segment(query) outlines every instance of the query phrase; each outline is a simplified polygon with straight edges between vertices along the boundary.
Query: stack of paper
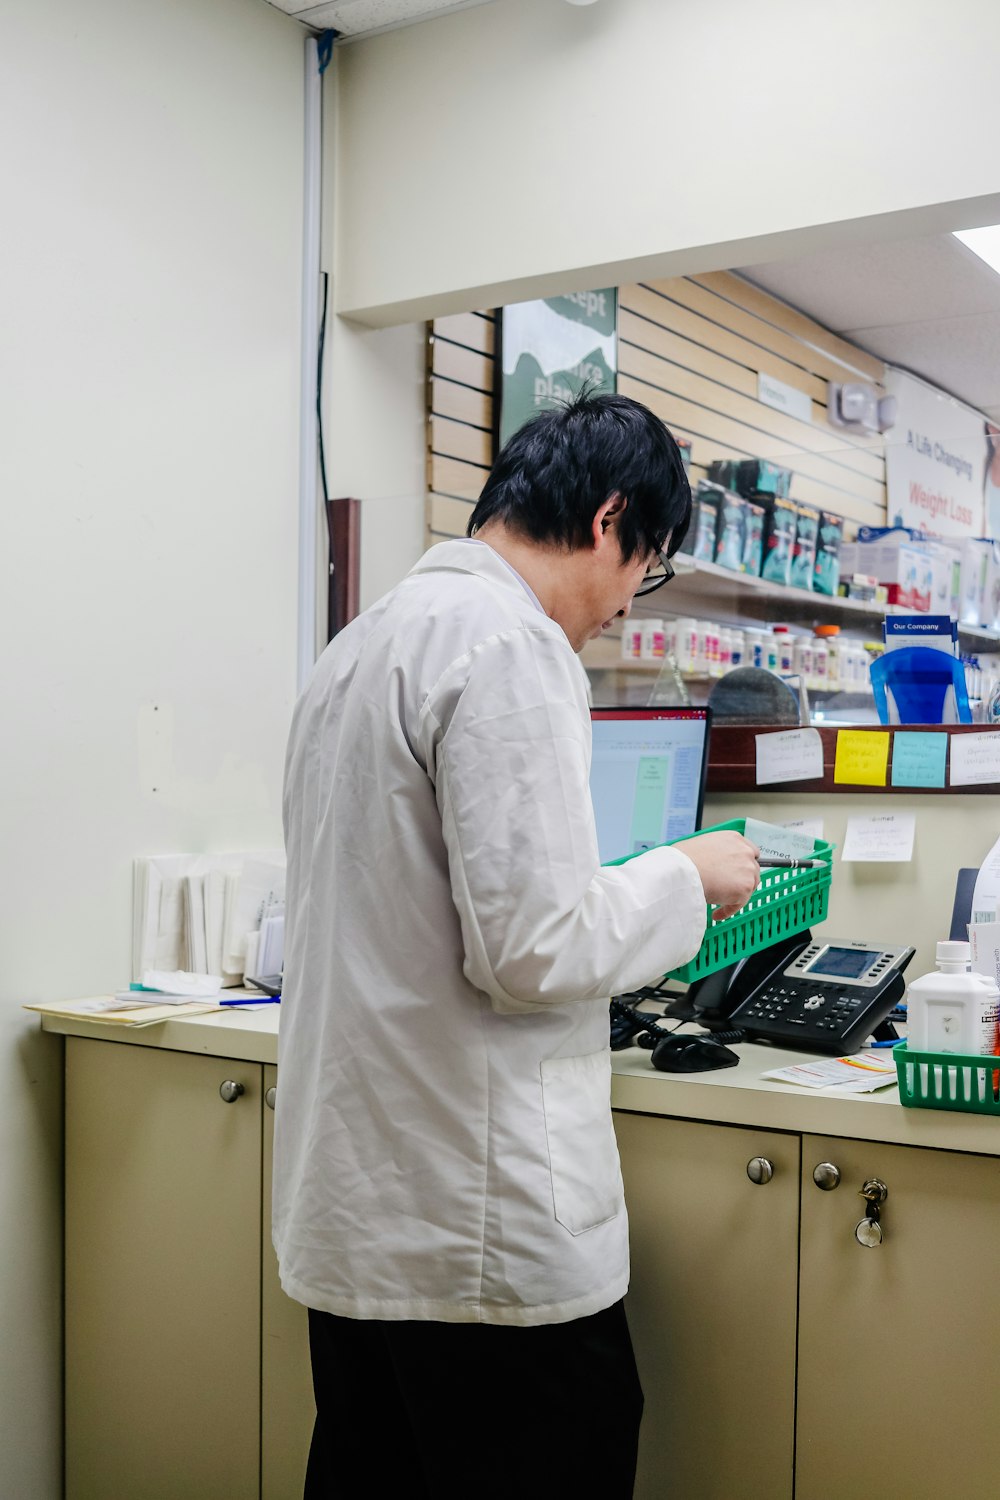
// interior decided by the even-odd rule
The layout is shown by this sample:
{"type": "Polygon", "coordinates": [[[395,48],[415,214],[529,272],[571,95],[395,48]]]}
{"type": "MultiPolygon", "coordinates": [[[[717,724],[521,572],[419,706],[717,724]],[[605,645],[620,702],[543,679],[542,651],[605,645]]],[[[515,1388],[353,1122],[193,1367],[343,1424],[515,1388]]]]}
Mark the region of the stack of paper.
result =
{"type": "Polygon", "coordinates": [[[218,975],[226,987],[240,983],[246,970],[248,935],[259,930],[263,919],[283,908],[285,872],[283,853],[269,851],[261,853],[179,854],[137,857],[134,863],[133,884],[132,979],[137,982],[147,970],[174,971],[218,975]]]}

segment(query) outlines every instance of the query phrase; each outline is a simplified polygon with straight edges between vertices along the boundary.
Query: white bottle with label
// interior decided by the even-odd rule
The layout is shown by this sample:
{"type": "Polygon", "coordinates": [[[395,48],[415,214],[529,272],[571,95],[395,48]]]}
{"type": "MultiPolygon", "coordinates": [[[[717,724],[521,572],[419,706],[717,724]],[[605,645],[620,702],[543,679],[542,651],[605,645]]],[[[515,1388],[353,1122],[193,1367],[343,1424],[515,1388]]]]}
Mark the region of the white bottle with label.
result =
{"type": "Polygon", "coordinates": [[[698,632],[697,623],[692,617],[679,617],[674,621],[675,649],[674,653],[678,668],[684,675],[694,672],[697,655],[697,644],[698,632]]]}
{"type": "Polygon", "coordinates": [[[623,625],[621,640],[621,655],[624,660],[637,660],[641,657],[642,643],[642,625],[637,621],[626,619],[623,625]]]}
{"type": "MultiPolygon", "coordinates": [[[[907,988],[907,1048],[911,1051],[987,1055],[997,1052],[1000,994],[996,981],[985,974],[970,972],[970,943],[958,941],[940,941],[936,949],[936,971],[914,980],[907,988]]],[[[939,1065],[919,1064],[923,1091],[928,1089],[928,1073],[933,1071],[935,1092],[946,1089],[945,1097],[967,1100],[964,1077],[958,1077],[956,1069],[944,1069],[939,1065]],[[947,1084],[941,1076],[945,1071],[948,1075],[947,1084]]],[[[979,1080],[990,1075],[972,1075],[979,1080]]]]}
{"type": "Polygon", "coordinates": [[[734,670],[747,665],[746,656],[746,641],[744,632],[738,628],[733,628],[730,632],[730,667],[734,670]]]}
{"type": "Polygon", "coordinates": [[[641,658],[648,661],[663,660],[665,653],[664,623],[662,619],[650,618],[641,623],[641,658]]]}

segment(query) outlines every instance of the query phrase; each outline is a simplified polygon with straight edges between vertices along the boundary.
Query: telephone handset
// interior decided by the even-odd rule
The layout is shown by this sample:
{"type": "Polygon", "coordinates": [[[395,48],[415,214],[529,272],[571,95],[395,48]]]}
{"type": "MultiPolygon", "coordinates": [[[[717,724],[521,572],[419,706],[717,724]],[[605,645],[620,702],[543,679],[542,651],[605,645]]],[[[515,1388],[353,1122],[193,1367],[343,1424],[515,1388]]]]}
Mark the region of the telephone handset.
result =
{"type": "Polygon", "coordinates": [[[768,1040],[791,1048],[839,1053],[855,1051],[883,1023],[905,992],[903,973],[916,951],[913,947],[881,947],[861,941],[833,938],[815,940],[809,930],[792,936],[691,987],[687,998],[706,1023],[742,1029],[748,1040],[768,1040]]]}

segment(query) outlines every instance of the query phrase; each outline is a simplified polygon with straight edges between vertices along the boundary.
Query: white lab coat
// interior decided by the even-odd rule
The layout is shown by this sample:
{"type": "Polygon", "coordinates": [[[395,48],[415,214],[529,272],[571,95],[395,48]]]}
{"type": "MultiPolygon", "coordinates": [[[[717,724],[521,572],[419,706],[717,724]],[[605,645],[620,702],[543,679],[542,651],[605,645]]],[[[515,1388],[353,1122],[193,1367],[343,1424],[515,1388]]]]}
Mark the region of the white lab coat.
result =
{"type": "Polygon", "coordinates": [[[275,1137],[274,1238],[284,1290],[307,1306],[352,1317],[535,1325],[589,1315],[620,1299],[628,1284],[627,1222],[610,1111],[609,994],[654,980],[698,951],[707,913],[697,869],[679,850],[655,849],[619,868],[600,868],[589,789],[590,729],[585,675],[562,629],[543,613],[523,582],[487,545],[454,541],[433,547],[398,587],[345,629],[325,651],[295,712],[286,766],[287,932],[275,1137]]]}

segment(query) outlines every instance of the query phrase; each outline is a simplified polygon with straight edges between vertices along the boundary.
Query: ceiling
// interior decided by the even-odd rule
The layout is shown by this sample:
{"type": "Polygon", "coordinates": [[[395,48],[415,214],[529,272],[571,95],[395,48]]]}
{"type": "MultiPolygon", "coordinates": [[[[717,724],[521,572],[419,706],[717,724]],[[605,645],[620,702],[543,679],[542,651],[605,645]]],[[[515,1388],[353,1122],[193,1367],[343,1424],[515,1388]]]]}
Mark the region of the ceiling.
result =
{"type": "Polygon", "coordinates": [[[325,0],[324,4],[311,0],[268,0],[277,7],[307,25],[317,29],[335,29],[346,40],[351,40],[429,19],[433,16],[491,2],[491,0],[325,0]]]}
{"type": "Polygon", "coordinates": [[[904,367],[993,418],[1000,420],[1000,276],[951,234],[936,234],[929,237],[841,249],[790,261],[737,268],[749,280],[887,362],[904,367]]]}
{"type": "MultiPolygon", "coordinates": [[[[904,367],[1000,422],[1000,276],[949,233],[928,237],[840,249],[799,259],[736,268],[752,282],[887,362],[904,367]]],[[[287,0],[268,1],[314,30],[333,28],[347,42],[494,0],[287,0]]]]}

